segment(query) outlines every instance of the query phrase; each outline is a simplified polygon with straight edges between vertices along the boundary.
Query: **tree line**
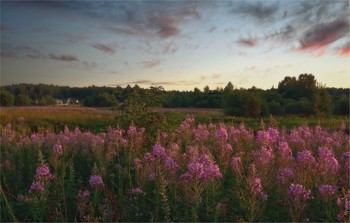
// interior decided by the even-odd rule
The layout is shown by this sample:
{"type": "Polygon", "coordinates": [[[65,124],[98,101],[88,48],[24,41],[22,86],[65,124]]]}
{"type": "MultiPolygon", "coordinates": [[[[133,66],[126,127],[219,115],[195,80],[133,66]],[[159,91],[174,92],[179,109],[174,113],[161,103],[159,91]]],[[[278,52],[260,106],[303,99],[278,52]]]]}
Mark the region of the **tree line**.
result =
{"type": "Polygon", "coordinates": [[[124,88],[119,86],[115,87],[100,87],[96,86],[82,87],[74,87],[39,84],[16,84],[0,87],[0,98],[1,106],[52,105],[57,104],[57,99],[63,100],[74,99],[69,101],[79,101],[81,105],[92,107],[117,107],[123,109],[134,107],[138,103],[138,107],[148,107],[152,106],[171,107],[223,108],[226,115],[253,117],[271,115],[282,115],[291,114],[308,116],[313,115],[319,116],[336,115],[349,115],[349,88],[328,88],[318,83],[312,74],[302,74],[297,77],[286,77],[278,83],[278,87],[264,90],[253,87],[247,89],[237,88],[230,82],[223,88],[210,89],[207,85],[203,90],[196,88],[192,91],[165,91],[161,86],[144,89],[136,85],[132,87],[129,85],[124,88]]]}

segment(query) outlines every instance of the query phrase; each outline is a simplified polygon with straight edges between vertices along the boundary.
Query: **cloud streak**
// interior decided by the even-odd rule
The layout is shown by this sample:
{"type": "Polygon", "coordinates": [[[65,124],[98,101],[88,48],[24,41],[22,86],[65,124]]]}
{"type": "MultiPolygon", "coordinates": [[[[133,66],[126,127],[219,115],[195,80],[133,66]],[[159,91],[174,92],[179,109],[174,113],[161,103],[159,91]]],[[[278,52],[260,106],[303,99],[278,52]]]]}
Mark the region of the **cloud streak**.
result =
{"type": "Polygon", "coordinates": [[[237,42],[239,45],[247,47],[256,47],[258,43],[258,39],[256,38],[240,38],[237,42]]]}
{"type": "Polygon", "coordinates": [[[221,75],[220,73],[213,73],[213,74],[206,76],[202,75],[204,76],[200,76],[200,81],[209,80],[207,79],[212,80],[218,79],[222,76],[221,75]]]}
{"type": "Polygon", "coordinates": [[[154,59],[149,61],[146,61],[138,62],[144,66],[141,67],[146,68],[152,68],[156,66],[160,65],[161,61],[158,59],[154,59]]]}
{"type": "Polygon", "coordinates": [[[238,4],[236,8],[233,9],[233,13],[254,18],[255,20],[259,22],[273,19],[279,8],[278,5],[274,4],[270,5],[264,5],[263,3],[259,2],[251,3],[243,2],[239,4],[238,4]]]}
{"type": "Polygon", "coordinates": [[[117,47],[116,44],[103,44],[98,43],[91,45],[92,47],[105,53],[112,54],[116,53],[116,52],[117,47]]]}
{"type": "Polygon", "coordinates": [[[57,60],[65,62],[75,62],[79,61],[77,57],[73,55],[69,54],[55,55],[57,54],[50,54],[49,57],[50,59],[57,60]]]}
{"type": "Polygon", "coordinates": [[[322,49],[341,38],[346,36],[349,32],[349,22],[341,19],[342,20],[338,20],[328,23],[320,24],[315,27],[312,28],[305,33],[300,40],[300,45],[299,49],[302,51],[314,51],[319,49],[323,50],[322,49]]]}

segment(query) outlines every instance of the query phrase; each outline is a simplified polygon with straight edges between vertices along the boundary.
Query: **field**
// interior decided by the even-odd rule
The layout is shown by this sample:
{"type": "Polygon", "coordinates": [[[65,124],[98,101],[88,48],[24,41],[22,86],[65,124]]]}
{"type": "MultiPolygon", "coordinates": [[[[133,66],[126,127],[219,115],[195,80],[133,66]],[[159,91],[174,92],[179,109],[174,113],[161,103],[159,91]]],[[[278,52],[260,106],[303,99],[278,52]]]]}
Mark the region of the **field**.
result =
{"type": "Polygon", "coordinates": [[[225,221],[236,222],[247,221],[286,222],[290,221],[349,222],[350,194],[349,186],[350,154],[348,117],[322,118],[278,117],[262,120],[226,117],[217,110],[161,110],[153,110],[166,115],[167,120],[176,120],[167,129],[156,132],[149,131],[149,126],[137,126],[131,125],[124,129],[120,129],[114,117],[116,111],[105,109],[70,107],[16,108],[1,108],[1,217],[0,221],[54,221],[58,222],[87,221],[162,221],[225,221]]]}

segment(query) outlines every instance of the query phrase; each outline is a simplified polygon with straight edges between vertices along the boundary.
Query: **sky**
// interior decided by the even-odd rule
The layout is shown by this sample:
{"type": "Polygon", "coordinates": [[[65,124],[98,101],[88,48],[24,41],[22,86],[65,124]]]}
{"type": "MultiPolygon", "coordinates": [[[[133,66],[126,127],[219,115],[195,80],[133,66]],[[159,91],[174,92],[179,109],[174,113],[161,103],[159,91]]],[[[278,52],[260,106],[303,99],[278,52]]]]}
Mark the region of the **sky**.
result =
{"type": "Polygon", "coordinates": [[[249,88],[253,86],[264,89],[275,87],[287,76],[298,76],[305,73],[314,75],[317,81],[328,87],[350,88],[350,60],[349,1],[319,1],[315,0],[295,1],[287,0],[249,1],[179,1],[166,0],[152,1],[101,1],[8,1],[0,0],[1,14],[0,28],[1,40],[1,77],[0,82],[1,86],[17,83],[41,83],[77,87],[92,86],[116,86],[137,85],[147,88],[151,86],[162,86],[167,90],[192,90],[196,87],[202,89],[207,85],[212,89],[225,86],[229,81],[237,88],[249,88]]]}

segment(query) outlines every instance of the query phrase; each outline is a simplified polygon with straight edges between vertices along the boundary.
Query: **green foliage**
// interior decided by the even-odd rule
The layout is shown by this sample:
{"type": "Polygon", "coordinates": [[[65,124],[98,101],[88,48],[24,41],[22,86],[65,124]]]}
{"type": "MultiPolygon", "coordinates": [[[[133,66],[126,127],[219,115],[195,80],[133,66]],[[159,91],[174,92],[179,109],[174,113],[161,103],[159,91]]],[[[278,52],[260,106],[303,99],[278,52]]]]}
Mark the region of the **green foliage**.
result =
{"type": "Polygon", "coordinates": [[[314,109],[316,116],[322,116],[320,117],[328,116],[330,115],[331,109],[332,100],[326,88],[321,86],[315,90],[314,97],[314,109]]]}
{"type": "MultiPolygon", "coordinates": [[[[254,86],[248,89],[235,90],[233,85],[230,81],[224,88],[219,87],[215,89],[210,89],[208,85],[202,90],[195,88],[191,91],[167,91],[161,90],[159,95],[155,94],[157,87],[151,87],[147,89],[140,88],[137,84],[133,88],[129,85],[124,88],[119,86],[113,87],[102,87],[92,86],[79,88],[77,87],[72,88],[65,86],[60,86],[40,84],[35,85],[31,84],[18,84],[1,87],[1,91],[5,90],[18,98],[16,104],[27,104],[27,99],[24,99],[22,95],[27,95],[32,103],[36,105],[40,104],[43,105],[52,104],[46,102],[45,97],[50,96],[56,99],[66,100],[68,98],[73,98],[83,102],[84,106],[91,107],[112,107],[119,106],[123,111],[128,107],[139,107],[132,105],[135,95],[141,99],[138,103],[147,105],[142,107],[156,106],[178,108],[224,108],[226,114],[238,116],[249,116],[254,117],[261,116],[291,114],[295,114],[307,116],[314,115],[340,114],[345,115],[349,113],[346,99],[339,99],[343,97],[349,97],[349,89],[337,88],[327,88],[326,91],[330,94],[332,103],[329,107],[324,106],[319,98],[325,97],[327,104],[328,100],[325,95],[316,89],[320,88],[313,74],[301,74],[297,77],[285,77],[278,85],[277,89],[262,90],[254,86]],[[249,104],[241,94],[246,94],[242,92],[247,92],[252,94],[257,98],[248,97],[249,104]],[[162,100],[158,100],[148,99],[151,97],[157,97],[161,94],[162,100]],[[259,109],[253,111],[253,107],[257,108],[260,103],[260,112],[259,109]],[[148,103],[151,101],[159,101],[156,103],[148,103]],[[293,100],[286,103],[289,99],[293,100]]],[[[2,106],[10,106],[14,104],[12,99],[5,93],[1,102],[2,106]]]]}
{"type": "Polygon", "coordinates": [[[252,117],[257,117],[260,115],[262,102],[261,101],[255,93],[249,92],[245,90],[234,90],[234,91],[225,95],[223,99],[223,103],[224,113],[227,115],[239,116],[252,117]]]}
{"type": "Polygon", "coordinates": [[[10,106],[14,105],[15,100],[15,96],[8,91],[3,89],[0,92],[0,100],[1,106],[10,106]]]}
{"type": "Polygon", "coordinates": [[[16,96],[15,101],[15,105],[18,106],[26,106],[30,105],[30,100],[29,96],[21,94],[20,94],[16,96]]]}
{"type": "Polygon", "coordinates": [[[56,100],[50,95],[46,95],[42,97],[39,101],[39,105],[54,105],[56,104],[56,100]]]}
{"type": "Polygon", "coordinates": [[[345,115],[349,116],[350,112],[349,111],[350,103],[349,105],[349,100],[350,100],[348,96],[342,95],[342,96],[336,99],[334,103],[334,111],[333,111],[335,115],[345,115]]]}
{"type": "Polygon", "coordinates": [[[245,95],[243,98],[243,115],[246,117],[251,117],[256,118],[260,115],[261,111],[261,102],[259,98],[255,95],[250,93],[250,94],[245,95]]]}
{"type": "Polygon", "coordinates": [[[224,114],[226,115],[237,116],[241,116],[242,114],[242,107],[241,107],[243,100],[243,92],[239,90],[236,90],[234,91],[224,95],[223,100],[223,104],[224,114]]]}
{"type": "Polygon", "coordinates": [[[268,110],[270,114],[275,115],[280,115],[284,112],[283,111],[281,104],[277,102],[273,101],[267,104],[268,106],[268,110]]]}

